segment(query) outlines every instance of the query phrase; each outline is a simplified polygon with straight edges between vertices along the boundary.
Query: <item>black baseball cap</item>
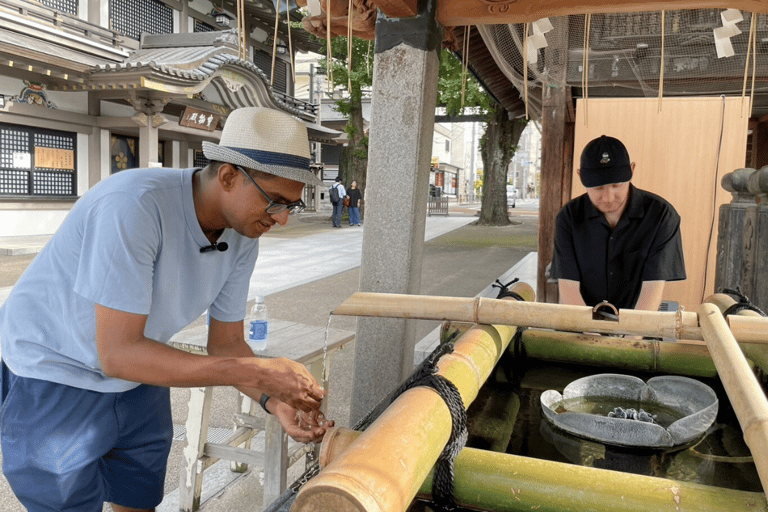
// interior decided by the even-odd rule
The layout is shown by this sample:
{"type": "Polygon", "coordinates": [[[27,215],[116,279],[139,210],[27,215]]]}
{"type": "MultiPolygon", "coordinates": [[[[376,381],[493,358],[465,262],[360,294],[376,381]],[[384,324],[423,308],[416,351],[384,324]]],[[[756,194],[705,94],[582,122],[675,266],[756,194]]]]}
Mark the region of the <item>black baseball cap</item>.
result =
{"type": "Polygon", "coordinates": [[[583,185],[588,188],[610,184],[627,182],[631,180],[632,176],[631,164],[628,153],[622,142],[615,138],[604,135],[589,142],[582,151],[580,163],[580,177],[583,185]]]}

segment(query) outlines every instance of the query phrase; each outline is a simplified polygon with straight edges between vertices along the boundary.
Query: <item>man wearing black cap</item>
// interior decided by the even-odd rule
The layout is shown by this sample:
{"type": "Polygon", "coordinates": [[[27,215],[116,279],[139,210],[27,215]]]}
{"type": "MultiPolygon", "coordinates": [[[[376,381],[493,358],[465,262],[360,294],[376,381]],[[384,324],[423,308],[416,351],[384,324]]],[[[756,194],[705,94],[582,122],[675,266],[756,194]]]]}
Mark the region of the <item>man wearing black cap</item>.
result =
{"type": "Polygon", "coordinates": [[[578,173],[587,192],[566,204],[556,217],[555,248],[551,276],[558,279],[560,303],[593,306],[605,300],[620,309],[657,310],[661,302],[665,282],[686,279],[680,231],[680,218],[673,206],[659,196],[634,187],[630,182],[635,168],[624,145],[617,139],[603,135],[587,144],[582,153],[578,173]]]}

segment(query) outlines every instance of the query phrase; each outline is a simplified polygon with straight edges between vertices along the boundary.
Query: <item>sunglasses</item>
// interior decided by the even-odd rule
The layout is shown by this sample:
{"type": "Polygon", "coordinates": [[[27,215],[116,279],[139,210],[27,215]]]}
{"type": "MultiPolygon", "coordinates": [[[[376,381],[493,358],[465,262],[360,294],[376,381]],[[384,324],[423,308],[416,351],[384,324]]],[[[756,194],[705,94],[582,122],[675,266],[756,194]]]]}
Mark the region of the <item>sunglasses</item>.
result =
{"type": "Polygon", "coordinates": [[[265,210],[266,213],[272,215],[281,213],[288,209],[289,214],[301,213],[306,207],[305,203],[300,199],[297,201],[289,204],[277,202],[271,199],[245,169],[239,166],[234,166],[243,172],[251,181],[261,193],[269,202],[269,203],[265,210]]]}

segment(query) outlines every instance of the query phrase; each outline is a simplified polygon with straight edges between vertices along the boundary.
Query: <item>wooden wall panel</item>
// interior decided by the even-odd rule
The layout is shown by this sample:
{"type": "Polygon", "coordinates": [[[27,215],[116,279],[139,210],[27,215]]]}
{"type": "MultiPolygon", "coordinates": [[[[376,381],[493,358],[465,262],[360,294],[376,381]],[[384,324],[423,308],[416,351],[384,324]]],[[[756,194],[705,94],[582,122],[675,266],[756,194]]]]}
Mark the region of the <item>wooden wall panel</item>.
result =
{"type": "Polygon", "coordinates": [[[639,188],[651,191],[667,199],[680,214],[684,253],[688,279],[680,282],[667,283],[663,299],[677,301],[689,311],[695,311],[704,298],[713,293],[716,255],[718,206],[731,200],[731,195],[720,186],[722,175],[744,166],[749,115],[749,99],[707,97],[703,98],[664,98],[659,112],[658,98],[587,99],[587,123],[584,118],[584,100],[577,101],[574,152],[573,198],[585,192],[576,172],[583,147],[591,140],[604,134],[618,138],[626,145],[631,159],[636,165],[632,183],[639,188]]]}

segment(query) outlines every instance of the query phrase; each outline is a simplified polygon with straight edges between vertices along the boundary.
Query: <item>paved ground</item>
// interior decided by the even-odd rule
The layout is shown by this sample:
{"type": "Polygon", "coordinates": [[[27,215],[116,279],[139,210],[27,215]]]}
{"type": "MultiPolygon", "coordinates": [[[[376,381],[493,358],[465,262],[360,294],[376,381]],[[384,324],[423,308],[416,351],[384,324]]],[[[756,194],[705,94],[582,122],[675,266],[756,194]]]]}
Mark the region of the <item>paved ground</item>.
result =
{"type": "MultiPolygon", "coordinates": [[[[322,326],[328,324],[328,314],[359,287],[359,243],[364,227],[345,227],[339,231],[331,228],[329,216],[324,213],[291,219],[288,226],[276,229],[263,238],[259,263],[267,269],[290,266],[290,270],[277,272],[272,281],[265,279],[253,280],[251,293],[265,295],[270,317],[322,326]],[[322,247],[331,245],[334,237],[346,244],[346,249],[335,258],[323,252],[322,247]]],[[[474,224],[478,205],[452,206],[449,217],[428,217],[422,276],[422,294],[472,297],[480,292],[529,253],[537,250],[538,223],[536,205],[519,201],[511,216],[515,223],[505,227],[485,227],[474,224]]],[[[238,478],[223,491],[205,501],[202,510],[209,512],[223,511],[232,512],[261,510],[260,470],[256,468],[238,478]]],[[[354,370],[354,344],[333,357],[331,368],[331,392],[328,415],[340,425],[349,427],[349,406],[354,370]]],[[[216,388],[211,427],[231,428],[231,415],[235,408],[236,394],[231,388],[216,388]]],[[[183,444],[180,440],[173,445],[166,482],[166,499],[159,508],[158,512],[179,510],[173,500],[178,484],[180,455],[183,444]]],[[[12,286],[35,255],[0,256],[0,288],[12,286]]],[[[181,425],[186,421],[188,389],[172,389],[174,424],[181,425]]],[[[15,512],[24,510],[12,494],[6,481],[0,477],[0,511],[15,512]]],[[[352,317],[334,317],[331,324],[333,328],[355,330],[356,319],[352,317]]],[[[439,322],[421,321],[417,327],[417,341],[431,332],[439,322]]],[[[301,464],[296,464],[293,475],[298,476],[301,464]]]]}

